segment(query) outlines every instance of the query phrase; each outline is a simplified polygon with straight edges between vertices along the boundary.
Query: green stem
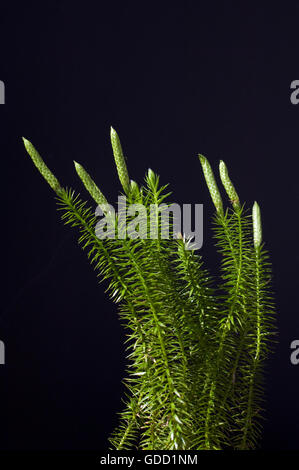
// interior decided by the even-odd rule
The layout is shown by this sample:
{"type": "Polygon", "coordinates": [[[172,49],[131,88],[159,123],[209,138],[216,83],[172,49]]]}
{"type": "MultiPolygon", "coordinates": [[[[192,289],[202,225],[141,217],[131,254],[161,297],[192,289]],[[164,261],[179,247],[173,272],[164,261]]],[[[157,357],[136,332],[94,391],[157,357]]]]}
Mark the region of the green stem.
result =
{"type": "Polygon", "coordinates": [[[176,424],[174,417],[174,412],[175,408],[174,401],[174,390],[173,381],[171,376],[168,358],[161,328],[157,312],[154,304],[152,300],[149,292],[148,287],[145,281],[140,268],[132,254],[129,248],[128,249],[126,241],[124,244],[127,249],[128,257],[130,258],[132,265],[133,265],[142,285],[145,295],[147,301],[153,316],[157,331],[158,337],[159,342],[165,367],[166,380],[167,380],[170,397],[170,406],[172,421],[175,426],[176,424]]]}
{"type": "MultiPolygon", "coordinates": [[[[239,250],[238,259],[233,255],[236,265],[237,271],[237,277],[232,301],[225,323],[222,330],[219,347],[217,351],[217,358],[214,378],[212,378],[210,390],[207,410],[204,428],[205,442],[205,446],[207,449],[211,449],[210,426],[210,422],[211,414],[215,406],[214,400],[217,383],[219,368],[223,359],[223,352],[224,342],[228,333],[232,315],[233,314],[238,297],[242,270],[242,251],[243,247],[242,232],[241,219],[240,214],[237,213],[238,217],[239,237],[239,250]]],[[[233,254],[233,247],[225,219],[221,214],[218,218],[222,224],[227,241],[233,254]]],[[[209,380],[210,376],[206,379],[209,380]]]]}
{"type": "Polygon", "coordinates": [[[255,247],[255,279],[256,283],[255,287],[256,295],[256,344],[255,355],[253,360],[253,364],[249,386],[248,391],[247,411],[246,416],[245,423],[241,445],[241,449],[246,449],[247,436],[251,425],[252,408],[254,389],[255,378],[257,367],[259,363],[261,346],[261,297],[260,274],[260,246],[255,247]]]}

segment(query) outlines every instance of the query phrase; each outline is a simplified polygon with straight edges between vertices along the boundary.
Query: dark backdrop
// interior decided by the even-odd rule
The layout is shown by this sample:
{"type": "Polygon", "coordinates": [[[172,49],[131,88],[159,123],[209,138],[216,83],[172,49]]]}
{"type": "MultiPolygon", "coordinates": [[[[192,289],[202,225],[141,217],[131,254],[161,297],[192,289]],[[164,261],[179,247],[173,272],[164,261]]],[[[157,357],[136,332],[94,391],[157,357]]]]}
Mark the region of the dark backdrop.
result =
{"type": "Polygon", "coordinates": [[[299,368],[290,363],[290,341],[299,338],[298,284],[297,269],[298,204],[299,108],[290,102],[290,83],[299,78],[298,2],[258,5],[224,2],[104,2],[0,2],[0,78],[6,84],[6,105],[0,105],[2,278],[0,337],[6,344],[6,364],[0,368],[0,449],[106,449],[108,436],[116,421],[116,411],[121,409],[121,381],[125,368],[124,333],[118,322],[116,306],[108,300],[84,254],[77,245],[76,234],[60,222],[51,190],[39,175],[25,152],[21,139],[22,134],[34,143],[63,184],[82,190],[71,160],[81,162],[95,178],[109,199],[115,202],[119,188],[109,140],[109,128],[111,124],[120,134],[132,178],[140,182],[149,166],[159,173],[163,183],[169,182],[178,203],[204,203],[204,252],[215,266],[217,260],[212,243],[209,222],[213,210],[196,154],[201,151],[215,167],[219,159],[225,159],[242,199],[251,204],[256,198],[262,207],[265,239],[272,256],[278,312],[279,343],[268,367],[267,384],[267,415],[261,447],[265,449],[299,449],[299,404],[298,400],[299,368]]]}

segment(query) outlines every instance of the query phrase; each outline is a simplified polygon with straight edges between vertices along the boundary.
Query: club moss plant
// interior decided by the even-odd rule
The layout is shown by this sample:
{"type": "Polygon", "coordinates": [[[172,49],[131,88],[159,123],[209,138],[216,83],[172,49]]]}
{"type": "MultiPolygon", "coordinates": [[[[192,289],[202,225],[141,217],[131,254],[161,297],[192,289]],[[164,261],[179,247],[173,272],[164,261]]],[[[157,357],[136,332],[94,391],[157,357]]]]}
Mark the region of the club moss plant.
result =
{"type": "MultiPolygon", "coordinates": [[[[123,409],[119,415],[119,424],[110,437],[110,447],[114,449],[173,450],[255,449],[261,437],[264,399],[264,366],[268,353],[272,348],[275,332],[275,313],[271,290],[271,266],[262,239],[261,213],[256,201],[251,212],[241,203],[224,162],[220,161],[219,169],[220,179],[230,202],[229,207],[225,207],[211,165],[203,155],[198,156],[215,209],[212,221],[216,247],[220,255],[219,273],[211,274],[208,269],[208,262],[192,249],[191,240],[180,234],[177,238],[163,239],[161,235],[161,219],[158,206],[162,203],[169,204],[170,193],[159,182],[159,177],[149,168],[142,186],[130,179],[120,141],[115,129],[111,128],[111,143],[121,186],[128,204],[144,204],[148,215],[139,221],[139,231],[148,231],[147,218],[152,204],[155,208],[155,215],[159,230],[156,239],[120,237],[101,239],[96,236],[95,228],[97,221],[93,208],[71,189],[64,188],[46,165],[37,151],[29,141],[23,138],[25,147],[33,162],[55,193],[62,220],[78,230],[79,243],[85,251],[99,278],[106,281],[110,298],[118,304],[120,320],[127,332],[127,375],[124,380],[126,387],[123,409]]],[[[107,199],[81,164],[74,162],[76,171],[91,198],[107,213],[107,199]]]]}

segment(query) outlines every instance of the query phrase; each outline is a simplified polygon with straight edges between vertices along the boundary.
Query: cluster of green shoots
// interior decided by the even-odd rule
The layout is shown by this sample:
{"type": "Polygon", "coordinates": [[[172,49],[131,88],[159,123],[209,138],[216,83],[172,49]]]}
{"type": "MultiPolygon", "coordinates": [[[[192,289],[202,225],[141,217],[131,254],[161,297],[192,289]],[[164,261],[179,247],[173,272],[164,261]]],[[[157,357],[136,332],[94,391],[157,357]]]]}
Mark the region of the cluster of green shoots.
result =
{"type": "MultiPolygon", "coordinates": [[[[166,186],[160,186],[158,176],[149,169],[142,185],[130,180],[120,141],[116,131],[111,128],[111,143],[122,190],[129,204],[142,204],[149,211],[151,206],[156,208],[156,219],[159,229],[157,238],[99,238],[94,230],[98,220],[92,207],[72,190],[62,187],[31,143],[24,139],[26,149],[38,169],[54,191],[63,221],[78,230],[80,243],[100,279],[105,280],[111,299],[118,304],[120,319],[127,333],[127,372],[124,381],[126,388],[123,410],[119,414],[119,424],[108,440],[112,449],[171,450],[191,450],[252,449],[258,445],[262,429],[261,423],[264,398],[264,385],[263,381],[265,360],[272,347],[274,332],[274,306],[270,287],[271,268],[266,251],[263,246],[260,209],[256,201],[251,212],[241,203],[224,162],[220,161],[220,179],[230,202],[229,207],[225,208],[210,164],[204,156],[198,155],[204,176],[216,210],[213,219],[213,229],[220,260],[219,272],[210,274],[200,254],[190,247],[190,239],[182,235],[165,239],[160,236],[162,225],[159,207],[162,203],[170,204],[166,186]]],[[[81,164],[75,162],[75,170],[93,200],[105,211],[107,199],[81,164]]],[[[140,230],[148,230],[146,216],[143,221],[139,219],[140,230]]]]}

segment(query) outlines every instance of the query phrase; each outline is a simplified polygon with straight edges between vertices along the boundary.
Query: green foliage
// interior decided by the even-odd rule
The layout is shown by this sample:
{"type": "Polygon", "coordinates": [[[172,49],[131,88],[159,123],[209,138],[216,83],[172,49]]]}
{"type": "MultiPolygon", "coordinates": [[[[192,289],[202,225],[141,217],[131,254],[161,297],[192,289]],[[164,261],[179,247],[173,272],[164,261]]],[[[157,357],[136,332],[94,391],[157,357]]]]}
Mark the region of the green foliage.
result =
{"type": "Polygon", "coordinates": [[[110,445],[116,449],[164,450],[169,449],[249,449],[257,447],[261,429],[260,421],[263,402],[263,372],[265,361],[273,343],[274,327],[274,308],[270,286],[271,270],[267,253],[263,246],[260,210],[256,202],[253,207],[252,218],[240,201],[225,164],[221,160],[219,169],[221,181],[233,207],[224,209],[221,195],[209,161],[200,154],[200,162],[216,211],[213,220],[215,243],[220,255],[220,270],[213,275],[209,273],[201,256],[193,250],[191,240],[180,234],[177,238],[164,239],[161,235],[167,221],[158,213],[168,208],[170,194],[165,186],[160,186],[159,177],[149,168],[142,186],[130,180],[117,133],[111,127],[111,142],[121,184],[127,198],[127,204],[142,204],[146,211],[138,213],[138,224],[134,214],[124,214],[121,209],[113,220],[106,198],[96,184],[80,164],[75,162],[76,171],[90,195],[102,209],[107,221],[107,230],[115,230],[116,238],[99,238],[96,231],[97,217],[90,206],[71,190],[62,187],[29,141],[24,139],[25,146],[34,163],[56,193],[56,197],[63,221],[78,230],[80,244],[85,251],[100,280],[105,281],[111,299],[119,305],[120,319],[127,333],[127,372],[125,380],[126,390],[123,409],[119,415],[119,424],[110,437],[110,445]],[[121,236],[123,223],[131,225],[142,237],[121,236]],[[148,220],[156,221],[156,237],[149,238],[150,230],[148,220]]]}

